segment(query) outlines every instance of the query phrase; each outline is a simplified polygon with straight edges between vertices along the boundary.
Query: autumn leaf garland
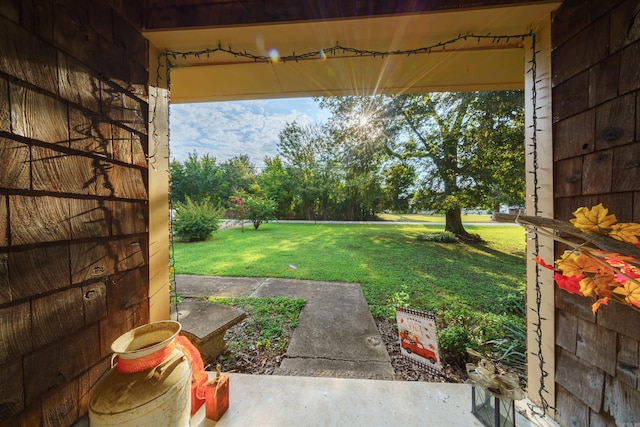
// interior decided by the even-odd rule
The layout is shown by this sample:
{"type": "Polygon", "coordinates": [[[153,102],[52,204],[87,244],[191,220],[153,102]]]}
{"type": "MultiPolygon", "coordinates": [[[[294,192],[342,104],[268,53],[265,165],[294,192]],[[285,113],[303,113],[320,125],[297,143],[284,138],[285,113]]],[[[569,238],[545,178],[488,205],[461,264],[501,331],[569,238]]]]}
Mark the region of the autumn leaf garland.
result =
{"type": "MultiPolygon", "coordinates": [[[[640,311],[640,263],[636,258],[611,252],[606,252],[588,247],[586,242],[567,252],[560,258],[555,261],[555,266],[546,263],[539,256],[534,260],[543,267],[555,271],[553,278],[559,287],[568,292],[580,295],[595,297],[596,301],[592,304],[592,311],[594,315],[602,305],[608,305],[609,301],[616,301],[630,306],[640,311]]],[[[573,226],[582,232],[608,236],[617,240],[640,248],[640,224],[634,223],[618,223],[615,215],[609,213],[607,209],[601,203],[589,209],[585,207],[578,208],[573,214],[575,218],[570,221],[573,226]]]]}

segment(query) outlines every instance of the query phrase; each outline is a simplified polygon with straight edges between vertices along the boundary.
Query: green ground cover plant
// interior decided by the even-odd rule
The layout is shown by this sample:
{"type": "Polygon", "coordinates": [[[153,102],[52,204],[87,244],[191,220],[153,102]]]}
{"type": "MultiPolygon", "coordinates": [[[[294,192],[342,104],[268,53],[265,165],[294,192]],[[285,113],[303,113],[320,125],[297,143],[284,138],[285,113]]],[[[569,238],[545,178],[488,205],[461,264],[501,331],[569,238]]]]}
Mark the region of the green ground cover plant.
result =
{"type": "Polygon", "coordinates": [[[464,363],[466,347],[491,351],[508,350],[513,359],[525,353],[524,342],[518,341],[519,334],[524,331],[525,251],[525,236],[522,227],[496,225],[466,226],[469,232],[479,234],[484,242],[480,244],[453,244],[418,240],[417,235],[442,232],[442,225],[312,224],[271,223],[263,228],[242,232],[237,228],[216,233],[214,239],[206,242],[175,243],[175,265],[177,274],[294,278],[298,279],[360,283],[374,317],[393,319],[396,304],[438,313],[439,342],[444,353],[464,363]]]}
{"type": "Polygon", "coordinates": [[[236,360],[240,357],[253,358],[261,351],[281,353],[287,349],[292,332],[298,325],[298,319],[305,303],[305,299],[280,297],[268,298],[253,298],[249,297],[233,298],[209,297],[208,301],[214,303],[228,305],[240,308],[247,313],[247,317],[243,322],[247,326],[242,328],[233,328],[228,331],[226,338],[230,351],[225,354],[221,361],[223,369],[228,370],[237,364],[243,362],[236,360]]]}

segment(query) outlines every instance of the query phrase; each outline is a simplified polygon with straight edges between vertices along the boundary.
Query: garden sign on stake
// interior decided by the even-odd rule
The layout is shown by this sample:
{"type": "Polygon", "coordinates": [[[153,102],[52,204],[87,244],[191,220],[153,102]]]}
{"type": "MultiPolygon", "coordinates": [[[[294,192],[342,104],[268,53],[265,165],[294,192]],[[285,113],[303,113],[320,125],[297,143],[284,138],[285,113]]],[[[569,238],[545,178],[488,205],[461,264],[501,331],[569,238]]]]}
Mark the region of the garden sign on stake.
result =
{"type": "Polygon", "coordinates": [[[424,369],[429,373],[433,375],[441,375],[441,363],[437,346],[435,314],[428,312],[400,307],[396,307],[396,315],[402,356],[410,360],[424,369]]]}

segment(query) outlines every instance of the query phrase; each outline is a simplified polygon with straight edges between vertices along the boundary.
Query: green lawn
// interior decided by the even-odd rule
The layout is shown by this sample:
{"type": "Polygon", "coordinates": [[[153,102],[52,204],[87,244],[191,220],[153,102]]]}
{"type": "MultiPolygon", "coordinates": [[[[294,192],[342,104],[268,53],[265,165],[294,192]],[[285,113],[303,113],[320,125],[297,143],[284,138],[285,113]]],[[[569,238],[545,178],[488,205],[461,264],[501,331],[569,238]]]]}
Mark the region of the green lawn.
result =
{"type": "Polygon", "coordinates": [[[210,241],[195,243],[174,243],[176,274],[294,278],[311,280],[359,282],[375,317],[393,318],[396,305],[435,311],[438,315],[440,348],[458,364],[464,361],[467,347],[493,352],[495,358],[509,350],[509,367],[522,368],[525,357],[524,293],[526,280],[525,267],[525,234],[523,228],[512,226],[466,226],[468,231],[479,234],[486,243],[473,245],[417,241],[417,234],[443,231],[443,225],[359,225],[271,223],[262,225],[257,231],[250,227],[226,230],[216,233],[210,241]]]}
{"type": "Polygon", "coordinates": [[[388,305],[397,292],[404,290],[409,294],[411,308],[434,310],[457,301],[485,312],[500,312],[501,308],[495,302],[509,293],[522,293],[525,285],[524,232],[522,228],[510,226],[466,226],[469,231],[480,235],[487,243],[479,245],[448,244],[416,241],[416,235],[427,232],[443,231],[441,226],[405,225],[363,225],[285,224],[269,223],[257,230],[247,227],[243,234],[240,229],[225,230],[215,234],[213,239],[208,242],[175,244],[175,267],[178,274],[293,278],[313,280],[359,282],[370,305],[388,305]]]}
{"type": "MultiPolygon", "coordinates": [[[[445,222],[444,216],[440,215],[414,214],[387,214],[381,213],[376,216],[384,221],[403,222],[445,222]]],[[[462,215],[462,223],[476,223],[489,222],[492,220],[491,215],[462,215]]]]}

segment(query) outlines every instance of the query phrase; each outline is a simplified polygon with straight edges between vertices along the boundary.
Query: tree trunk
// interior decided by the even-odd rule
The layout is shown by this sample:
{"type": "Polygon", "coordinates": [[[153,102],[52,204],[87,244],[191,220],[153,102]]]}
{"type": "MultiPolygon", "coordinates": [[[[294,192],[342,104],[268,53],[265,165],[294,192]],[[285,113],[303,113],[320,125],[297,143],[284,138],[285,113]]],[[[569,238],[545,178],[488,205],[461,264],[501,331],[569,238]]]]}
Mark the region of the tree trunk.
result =
{"type": "Polygon", "coordinates": [[[495,220],[495,215],[496,213],[500,213],[500,204],[499,202],[495,202],[494,201],[493,206],[492,220],[495,220]]]}
{"type": "Polygon", "coordinates": [[[445,218],[446,222],[445,226],[445,230],[457,235],[455,236],[464,241],[478,241],[480,240],[479,236],[468,233],[464,228],[461,218],[461,208],[453,208],[455,209],[450,209],[445,212],[445,218]]]}

